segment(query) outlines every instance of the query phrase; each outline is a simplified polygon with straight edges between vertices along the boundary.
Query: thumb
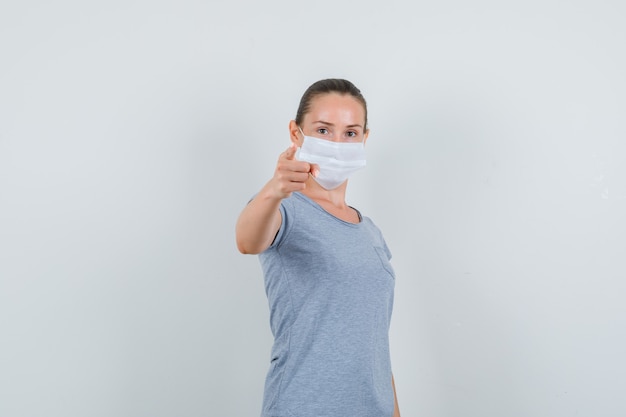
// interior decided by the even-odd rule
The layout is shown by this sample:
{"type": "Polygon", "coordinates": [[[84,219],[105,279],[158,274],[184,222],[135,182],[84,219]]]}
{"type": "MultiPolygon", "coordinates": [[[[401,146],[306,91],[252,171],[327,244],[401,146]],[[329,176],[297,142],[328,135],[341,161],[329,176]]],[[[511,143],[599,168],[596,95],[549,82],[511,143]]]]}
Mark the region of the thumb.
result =
{"type": "Polygon", "coordinates": [[[319,175],[320,169],[318,164],[316,164],[310,163],[310,173],[314,176],[312,177],[316,177],[319,175]]]}

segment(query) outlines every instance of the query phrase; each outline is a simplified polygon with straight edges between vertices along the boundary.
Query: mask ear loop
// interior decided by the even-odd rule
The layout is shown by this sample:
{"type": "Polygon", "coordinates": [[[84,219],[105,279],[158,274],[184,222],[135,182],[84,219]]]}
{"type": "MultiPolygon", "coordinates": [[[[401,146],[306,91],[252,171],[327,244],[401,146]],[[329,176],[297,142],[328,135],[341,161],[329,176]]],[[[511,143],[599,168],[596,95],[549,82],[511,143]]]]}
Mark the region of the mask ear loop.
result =
{"type": "MultiPolygon", "coordinates": [[[[303,145],[306,138],[306,136],[303,131],[301,127],[299,125],[298,128],[300,132],[302,135],[302,141],[303,145]]],[[[300,145],[299,149],[301,147],[300,145]]]]}
{"type": "MultiPolygon", "coordinates": [[[[306,136],[300,126],[298,126],[298,128],[301,133],[303,137],[303,143],[302,141],[303,145],[305,140],[306,140],[306,136]]],[[[296,159],[300,159],[298,158],[301,148],[301,147],[299,147],[295,155],[296,159]]],[[[309,176],[315,180],[316,176],[311,172],[309,172],[309,176]]]]}

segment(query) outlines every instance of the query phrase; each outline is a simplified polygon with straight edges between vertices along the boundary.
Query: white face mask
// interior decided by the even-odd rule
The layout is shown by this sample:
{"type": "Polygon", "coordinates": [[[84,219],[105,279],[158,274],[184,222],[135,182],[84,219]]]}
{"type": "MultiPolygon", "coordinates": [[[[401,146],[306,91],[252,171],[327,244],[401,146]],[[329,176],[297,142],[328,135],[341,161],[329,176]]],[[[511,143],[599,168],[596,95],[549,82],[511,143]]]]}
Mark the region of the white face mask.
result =
{"type": "Polygon", "coordinates": [[[296,153],[296,159],[319,165],[319,174],[313,179],[325,189],[330,190],[337,188],[347,180],[352,173],[362,168],[366,165],[366,156],[363,142],[336,142],[303,135],[304,139],[303,143],[296,153]]]}

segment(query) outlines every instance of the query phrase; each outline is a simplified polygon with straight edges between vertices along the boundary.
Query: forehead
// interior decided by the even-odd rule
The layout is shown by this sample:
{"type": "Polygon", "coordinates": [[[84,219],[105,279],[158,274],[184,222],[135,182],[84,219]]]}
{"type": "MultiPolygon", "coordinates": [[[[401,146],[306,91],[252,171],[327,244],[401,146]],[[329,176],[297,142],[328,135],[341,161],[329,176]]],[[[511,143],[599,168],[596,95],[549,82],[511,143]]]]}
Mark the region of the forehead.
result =
{"type": "Polygon", "coordinates": [[[365,120],[365,110],[362,103],[351,95],[334,93],[326,93],[314,97],[311,101],[309,109],[304,118],[305,122],[312,122],[321,120],[337,124],[341,124],[350,125],[359,124],[363,127],[365,120]]]}

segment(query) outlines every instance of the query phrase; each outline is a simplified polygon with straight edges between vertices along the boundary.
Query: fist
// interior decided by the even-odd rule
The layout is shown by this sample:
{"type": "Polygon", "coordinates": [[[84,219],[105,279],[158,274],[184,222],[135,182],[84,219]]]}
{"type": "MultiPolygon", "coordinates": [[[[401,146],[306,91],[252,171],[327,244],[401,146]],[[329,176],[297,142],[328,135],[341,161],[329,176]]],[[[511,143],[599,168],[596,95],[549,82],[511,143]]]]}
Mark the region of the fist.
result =
{"type": "Polygon", "coordinates": [[[306,182],[310,175],[316,176],[319,172],[319,167],[315,164],[311,164],[304,161],[295,160],[296,145],[292,144],[289,148],[280,155],[276,167],[275,173],[272,179],[273,185],[273,189],[278,197],[282,198],[286,198],[290,196],[293,191],[303,191],[306,187],[306,182]]]}

